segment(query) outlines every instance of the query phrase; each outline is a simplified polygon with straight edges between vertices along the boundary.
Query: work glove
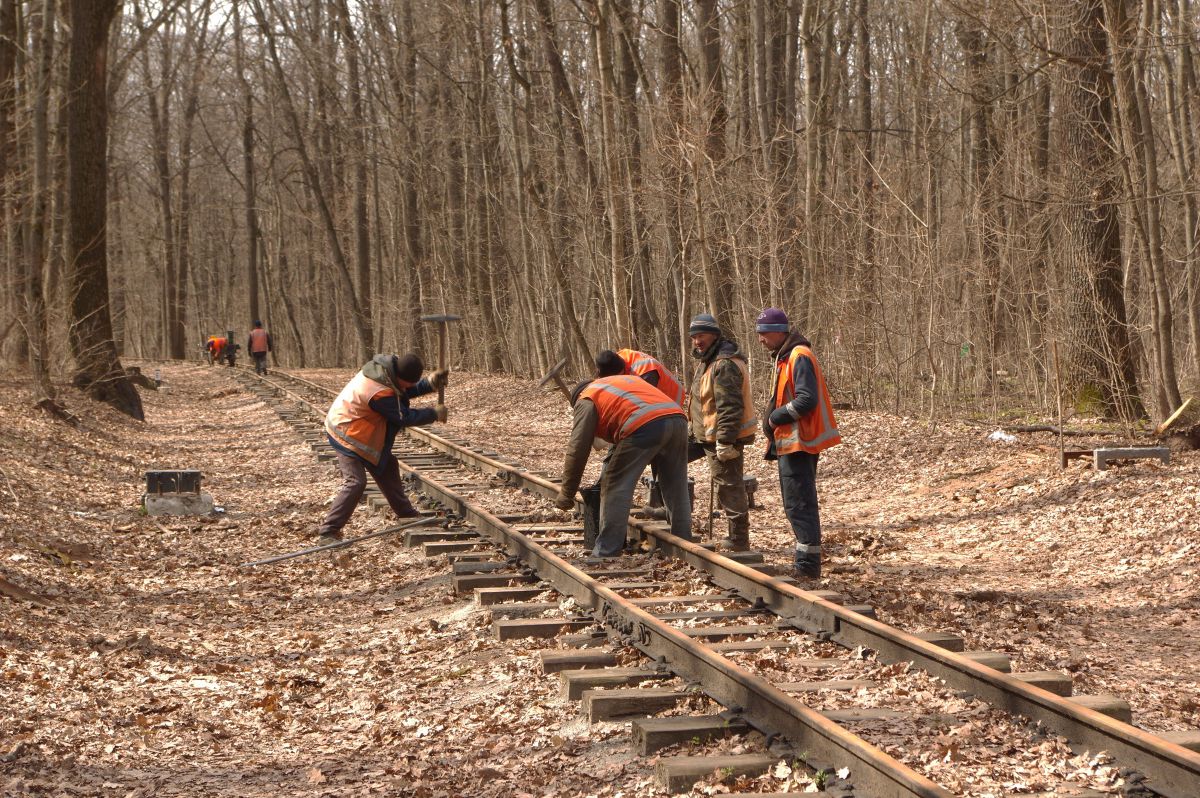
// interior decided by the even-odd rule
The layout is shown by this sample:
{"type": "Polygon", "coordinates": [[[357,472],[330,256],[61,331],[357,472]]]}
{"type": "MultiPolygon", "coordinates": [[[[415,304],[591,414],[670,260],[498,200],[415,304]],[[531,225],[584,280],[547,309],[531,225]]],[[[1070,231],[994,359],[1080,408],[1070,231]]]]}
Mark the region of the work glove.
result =
{"type": "Polygon", "coordinates": [[[436,420],[441,423],[446,423],[448,416],[448,410],[446,405],[442,404],[437,404],[434,409],[436,420]]]}
{"type": "Polygon", "coordinates": [[[429,379],[430,384],[435,390],[440,389],[445,389],[448,384],[449,371],[446,369],[440,369],[434,372],[433,372],[429,379]]]}
{"type": "Polygon", "coordinates": [[[733,444],[728,444],[718,443],[716,446],[716,459],[721,462],[728,462],[733,460],[740,456],[741,452],[737,446],[733,444]]]}
{"type": "Polygon", "coordinates": [[[768,419],[768,423],[773,428],[783,425],[794,423],[794,419],[785,405],[774,410],[770,415],[768,419]]]}
{"type": "Polygon", "coordinates": [[[573,497],[560,491],[555,500],[556,507],[565,511],[575,509],[575,501],[573,497]]]}
{"type": "Polygon", "coordinates": [[[599,452],[605,452],[610,448],[611,444],[603,438],[598,437],[594,437],[592,443],[592,448],[599,452]]]}

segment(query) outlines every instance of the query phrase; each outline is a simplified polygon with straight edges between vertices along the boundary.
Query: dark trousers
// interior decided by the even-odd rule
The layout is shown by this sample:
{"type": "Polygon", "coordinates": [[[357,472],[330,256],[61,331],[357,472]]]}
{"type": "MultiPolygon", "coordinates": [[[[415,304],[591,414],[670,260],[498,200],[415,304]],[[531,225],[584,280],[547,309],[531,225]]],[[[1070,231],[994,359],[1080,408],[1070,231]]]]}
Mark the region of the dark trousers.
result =
{"type": "Polygon", "coordinates": [[[332,534],[340,532],[352,515],[366,487],[366,475],[368,471],[393,510],[399,518],[414,517],[419,514],[406,495],[400,475],[397,460],[389,456],[387,463],[381,468],[372,467],[360,458],[337,451],[338,468],[343,477],[343,483],[319,529],[319,534],[332,534]]]}
{"type": "Polygon", "coordinates": [[[744,479],[744,457],[742,451],[742,446],[738,445],[739,456],[732,460],[723,462],[717,459],[715,445],[712,449],[705,445],[707,461],[716,491],[716,502],[724,512],[728,526],[728,535],[731,540],[748,543],[749,531],[749,511],[744,479]]]}
{"type": "Polygon", "coordinates": [[[807,568],[819,567],[821,559],[821,531],[816,482],[816,474],[819,455],[801,452],[778,456],[779,476],[784,509],[796,539],[795,561],[796,567],[807,568]]]}
{"type": "Polygon", "coordinates": [[[253,352],[251,353],[255,363],[255,370],[257,374],[267,374],[267,352],[253,352]]]}
{"type": "Polygon", "coordinates": [[[653,466],[666,509],[670,519],[672,534],[687,539],[691,538],[691,510],[687,485],[687,424],[683,416],[669,416],[649,422],[616,444],[606,462],[601,479],[600,529],[593,552],[595,556],[606,557],[620,554],[625,544],[633,493],[638,479],[648,464],[653,466]]]}

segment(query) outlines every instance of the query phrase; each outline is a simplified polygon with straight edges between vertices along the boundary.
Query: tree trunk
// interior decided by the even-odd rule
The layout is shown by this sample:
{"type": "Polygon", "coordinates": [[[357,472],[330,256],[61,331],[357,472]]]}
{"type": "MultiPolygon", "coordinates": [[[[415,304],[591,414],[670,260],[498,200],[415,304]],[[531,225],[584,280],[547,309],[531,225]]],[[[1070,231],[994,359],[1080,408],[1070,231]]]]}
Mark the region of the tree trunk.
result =
{"type": "Polygon", "coordinates": [[[1141,417],[1144,413],[1137,385],[1122,288],[1121,244],[1117,210],[1115,144],[1112,127],[1112,74],[1106,70],[1107,49],[1102,0],[1075,0],[1057,7],[1056,46],[1064,56],[1057,67],[1060,119],[1059,132],[1065,187],[1075,190],[1063,200],[1060,255],[1066,264],[1070,297],[1067,307],[1069,340],[1066,380],[1077,406],[1128,419],[1141,417]]]}
{"type": "Polygon", "coordinates": [[[70,0],[71,39],[69,53],[67,104],[67,137],[69,222],[67,252],[71,306],[70,344],[76,365],[74,383],[94,397],[140,420],[144,418],[140,396],[126,377],[114,343],[110,313],[106,244],[107,180],[108,171],[106,141],[108,114],[106,87],[109,28],[120,0],[70,0]]]}

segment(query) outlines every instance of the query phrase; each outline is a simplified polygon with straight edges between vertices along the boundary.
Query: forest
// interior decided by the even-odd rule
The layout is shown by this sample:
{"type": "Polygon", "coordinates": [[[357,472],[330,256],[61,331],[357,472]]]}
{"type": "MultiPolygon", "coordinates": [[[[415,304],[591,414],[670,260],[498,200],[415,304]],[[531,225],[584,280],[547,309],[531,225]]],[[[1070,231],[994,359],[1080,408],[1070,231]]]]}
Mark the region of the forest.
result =
{"type": "Polygon", "coordinates": [[[754,351],[752,318],[765,306],[783,307],[814,344],[840,402],[920,417],[958,410],[1052,412],[1061,392],[1069,411],[1131,420],[1169,416],[1200,377],[1200,265],[1196,170],[1200,100],[1194,54],[1200,29],[1192,0],[1073,0],[1044,4],[979,0],[307,0],[0,0],[0,232],[3,256],[0,344],[6,362],[22,365],[47,401],[65,378],[137,416],[142,411],[121,359],[196,359],[206,336],[264,320],[283,366],[354,366],[375,351],[436,351],[436,335],[421,313],[461,313],[451,339],[455,368],[538,377],[563,356],[581,376],[598,348],[636,347],[687,369],[689,316],[711,310],[729,334],[754,351]]]}

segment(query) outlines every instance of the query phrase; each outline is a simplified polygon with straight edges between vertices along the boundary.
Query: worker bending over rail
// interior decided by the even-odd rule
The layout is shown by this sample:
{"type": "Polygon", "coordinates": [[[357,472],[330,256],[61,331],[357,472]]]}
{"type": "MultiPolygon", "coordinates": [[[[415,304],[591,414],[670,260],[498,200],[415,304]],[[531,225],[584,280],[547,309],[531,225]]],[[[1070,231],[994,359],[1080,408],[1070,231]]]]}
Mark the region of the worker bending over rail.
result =
{"type": "Polygon", "coordinates": [[[593,553],[597,557],[617,557],[624,548],[632,497],[638,478],[648,464],[655,469],[670,521],[672,534],[687,539],[691,538],[691,512],[687,484],[687,423],[680,406],[640,377],[629,375],[616,375],[583,382],[571,393],[574,419],[556,505],[565,511],[574,508],[576,495],[595,437],[613,444],[601,478],[601,502],[599,531],[593,553]]]}
{"type": "Polygon", "coordinates": [[[206,340],[205,348],[210,366],[220,361],[223,355],[228,342],[226,338],[218,336],[211,336],[206,340]]]}
{"type": "Polygon", "coordinates": [[[603,350],[595,356],[596,377],[604,377],[624,374],[637,376],[657,388],[664,394],[682,407],[686,393],[680,383],[661,361],[645,353],[631,349],[603,350]]]}
{"type": "Polygon", "coordinates": [[[432,408],[410,408],[410,400],[445,387],[448,382],[448,370],[440,370],[423,380],[424,365],[416,354],[378,354],[349,381],[332,403],[324,422],[329,440],[336,451],[338,466],[344,481],[318,531],[320,545],[342,540],[342,530],[354,511],[366,487],[366,472],[370,473],[389,505],[399,518],[412,518],[420,514],[407,497],[399,472],[398,462],[391,452],[396,434],[404,427],[429,425],[435,421],[445,423],[448,413],[444,403],[432,408]]]}
{"type": "Polygon", "coordinates": [[[767,460],[778,459],[779,478],[785,511],[796,538],[795,559],[795,575],[799,578],[819,579],[821,571],[821,531],[816,482],[817,465],[820,452],[841,442],[825,380],[809,341],[792,326],[781,309],[767,308],[756,318],[756,332],[760,342],[772,355],[776,370],[773,390],[763,418],[763,428],[768,440],[767,460]]]}

